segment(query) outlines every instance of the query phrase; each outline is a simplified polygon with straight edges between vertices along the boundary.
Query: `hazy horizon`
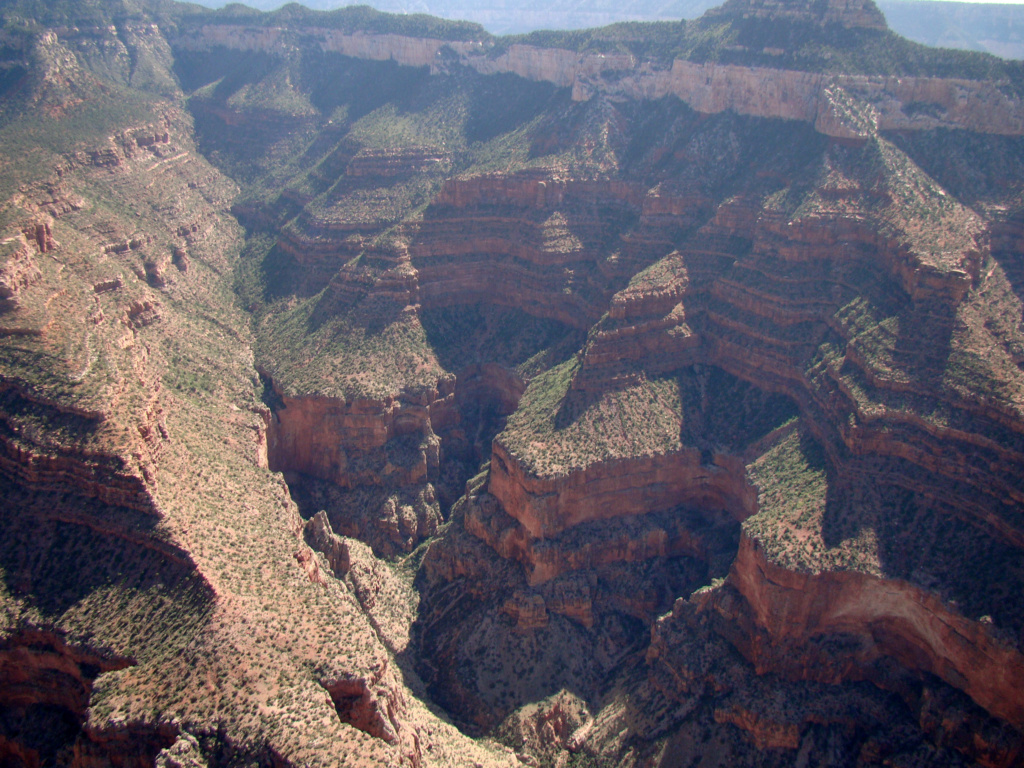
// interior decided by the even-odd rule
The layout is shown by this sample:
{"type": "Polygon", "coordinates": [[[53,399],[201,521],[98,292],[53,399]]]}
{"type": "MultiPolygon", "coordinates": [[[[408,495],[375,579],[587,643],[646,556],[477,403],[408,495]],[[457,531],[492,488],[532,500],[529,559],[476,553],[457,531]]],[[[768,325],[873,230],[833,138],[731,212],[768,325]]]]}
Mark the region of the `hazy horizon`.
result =
{"type": "MultiPolygon", "coordinates": [[[[231,4],[239,4],[266,10],[273,10],[294,2],[309,7],[322,8],[337,8],[358,5],[376,5],[372,0],[354,0],[350,2],[345,2],[341,0],[284,0],[269,2],[261,2],[257,0],[190,0],[196,3],[207,7],[218,8],[231,4]]],[[[1024,0],[889,0],[889,2],[936,2],[981,5],[1024,5],[1024,0]]],[[[408,10],[404,11],[416,13],[421,12],[416,6],[425,5],[423,1],[417,2],[408,2],[408,10]]]]}
{"type": "MultiPolygon", "coordinates": [[[[488,32],[497,36],[524,33],[545,29],[575,29],[594,28],[625,21],[667,21],[699,18],[707,10],[722,4],[723,0],[573,0],[557,8],[536,0],[375,0],[295,0],[312,9],[330,10],[353,5],[368,5],[385,12],[401,14],[421,13],[437,17],[478,23],[488,32]]],[[[993,2],[985,0],[875,0],[892,30],[909,39],[929,46],[986,52],[1007,59],[1024,59],[1024,0],[993,2]],[[919,3],[936,3],[927,10],[912,7],[919,3]]],[[[288,0],[242,0],[244,5],[270,12],[286,4],[288,0]]],[[[225,0],[194,0],[207,7],[218,8],[228,4],[225,0]]]]}

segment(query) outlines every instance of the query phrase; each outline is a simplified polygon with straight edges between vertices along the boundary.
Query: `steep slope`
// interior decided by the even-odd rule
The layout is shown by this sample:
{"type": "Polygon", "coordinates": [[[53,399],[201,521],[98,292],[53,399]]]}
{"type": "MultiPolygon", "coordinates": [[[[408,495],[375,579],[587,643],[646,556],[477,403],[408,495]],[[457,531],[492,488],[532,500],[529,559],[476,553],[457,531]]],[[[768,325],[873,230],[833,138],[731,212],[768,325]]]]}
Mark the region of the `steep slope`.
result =
{"type": "Polygon", "coordinates": [[[111,11],[110,25],[54,30],[9,22],[6,53],[26,74],[7,91],[3,122],[4,165],[2,355],[2,584],[3,617],[0,755],[6,764],[150,764],[155,760],[343,764],[450,764],[472,753],[482,762],[508,762],[472,744],[423,708],[403,680],[390,639],[377,630],[356,593],[374,583],[337,580],[302,539],[302,522],[282,480],[267,469],[266,408],[261,404],[247,320],[234,304],[232,276],[244,235],[227,210],[238,189],[194,149],[192,118],[165,85],[176,82],[168,68],[139,84],[143,63],[170,64],[169,48],[150,18],[111,11]]]}

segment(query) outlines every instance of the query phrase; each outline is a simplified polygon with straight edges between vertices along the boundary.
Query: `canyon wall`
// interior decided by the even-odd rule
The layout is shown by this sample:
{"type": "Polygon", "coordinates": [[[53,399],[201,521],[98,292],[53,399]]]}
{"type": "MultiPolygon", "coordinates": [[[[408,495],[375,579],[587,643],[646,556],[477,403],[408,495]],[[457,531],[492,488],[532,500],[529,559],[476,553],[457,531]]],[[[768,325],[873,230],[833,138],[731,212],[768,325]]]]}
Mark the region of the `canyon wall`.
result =
{"type": "MultiPolygon", "coordinates": [[[[778,69],[673,60],[670,66],[639,60],[628,54],[587,54],[515,43],[500,53],[492,54],[487,43],[415,38],[391,34],[378,35],[317,28],[303,28],[302,41],[327,52],[376,61],[393,61],[406,66],[429,67],[437,73],[454,64],[445,54],[455,54],[454,62],[483,74],[510,73],[531,80],[551,83],[560,88],[571,88],[574,100],[585,100],[598,96],[615,99],[645,100],[674,95],[699,112],[708,114],[731,110],[744,115],[809,122],[822,134],[845,139],[862,139],[878,131],[899,131],[956,128],[986,133],[1015,136],[1024,134],[1024,102],[996,83],[958,78],[834,75],[778,69]]],[[[268,52],[278,51],[292,33],[279,28],[259,28],[220,24],[202,26],[174,38],[173,44],[185,51],[208,50],[215,47],[268,52]]]]}
{"type": "MultiPolygon", "coordinates": [[[[35,56],[14,90],[0,94],[5,110],[31,110],[24,123],[5,123],[0,140],[18,168],[0,186],[0,527],[0,760],[13,765],[134,766],[189,764],[341,765],[352,754],[376,765],[454,765],[456,754],[487,764],[507,764],[422,708],[397,672],[387,649],[351,588],[302,539],[302,520],[280,474],[268,470],[268,438],[247,316],[233,304],[232,276],[243,242],[243,232],[229,210],[239,188],[197,151],[192,117],[162,55],[170,53],[157,25],[17,30],[35,56]]],[[[401,433],[409,408],[388,423],[401,433]]],[[[352,427],[372,444],[378,433],[352,427]]]]}
{"type": "Polygon", "coordinates": [[[524,526],[530,538],[544,540],[582,523],[621,516],[626,517],[667,510],[680,504],[731,511],[737,519],[744,519],[752,513],[756,502],[756,492],[743,484],[742,467],[725,456],[714,457],[713,463],[703,465],[699,450],[690,448],[676,453],[597,463],[581,471],[555,478],[537,477],[530,474],[506,451],[499,441],[493,447],[489,491],[500,501],[507,512],[524,526]]]}
{"type": "MultiPolygon", "coordinates": [[[[602,304],[608,313],[592,326],[567,396],[600,395],[635,380],[641,367],[648,376],[694,364],[718,367],[757,387],[785,395],[799,409],[803,426],[821,441],[828,463],[855,484],[892,486],[956,507],[958,519],[1011,547],[1021,546],[1021,524],[1013,509],[1021,489],[1013,468],[1022,461],[1019,410],[1009,402],[995,408],[934,384],[946,366],[941,317],[974,305],[985,253],[983,227],[966,213],[955,247],[941,252],[923,248],[900,232],[885,234],[858,216],[824,213],[795,221],[762,209],[752,200],[732,199],[711,214],[689,239],[665,237],[665,219],[695,215],[706,203],[661,195],[645,197],[629,238],[669,252],[602,304]],[[934,338],[934,352],[897,364],[885,362],[842,309],[854,295],[869,296],[880,313],[897,313],[919,339],[934,338]],[[955,423],[918,410],[922,397],[965,415],[955,423]],[[858,467],[859,456],[895,462],[873,474],[858,467]],[[837,357],[824,366],[813,361],[821,344],[835,344],[837,357]]],[[[758,516],[763,505],[748,468],[790,427],[781,427],[739,450],[719,453],[691,445],[677,452],[600,460],[564,472],[540,470],[549,447],[539,432],[533,449],[511,451],[503,434],[494,443],[486,496],[466,506],[463,528],[499,556],[522,565],[526,587],[508,597],[501,610],[521,633],[548,633],[556,613],[595,627],[602,612],[624,604],[591,587],[574,594],[570,610],[553,590],[566,590],[569,578],[592,579],[604,569],[687,558],[709,563],[711,549],[692,531],[654,520],[680,505],[727,511],[738,521],[758,516]]],[[[1019,651],[978,615],[963,616],[927,588],[860,572],[854,567],[812,574],[752,556],[759,544],[745,537],[727,582],[750,607],[752,624],[728,614],[737,626],[724,633],[762,675],[773,671],[788,680],[811,679],[833,685],[866,679],[888,686],[869,669],[893,661],[917,675],[932,675],[967,695],[991,717],[1020,729],[1014,678],[1021,668],[1019,651]],[[817,644],[833,636],[866,638],[848,661],[812,662],[817,644]]],[[[484,179],[447,185],[437,200],[436,220],[459,217],[451,243],[493,222],[488,217],[502,190],[511,191],[502,217],[525,216],[549,196],[536,182],[484,179]]],[[[764,746],[796,749],[802,725],[780,726],[739,706],[715,712],[716,722],[733,724],[764,746]]],[[[1015,736],[1003,742],[962,746],[964,753],[989,765],[1013,765],[1015,736]]],[[[419,242],[411,252],[422,276],[430,274],[428,245],[419,242]]],[[[438,548],[437,571],[460,572],[447,558],[468,557],[438,548]]],[[[444,231],[429,218],[417,232],[426,241],[444,231]]],[[[520,299],[530,312],[548,312],[525,290],[520,299]]],[[[492,253],[506,250],[507,233],[486,243],[492,253]]],[[[537,269],[527,256],[522,270],[537,269]]]]}
{"type": "Polygon", "coordinates": [[[455,380],[440,381],[438,390],[420,393],[404,393],[398,397],[380,401],[357,399],[347,402],[324,398],[282,396],[282,406],[274,412],[268,434],[268,457],[270,468],[276,471],[298,471],[328,480],[342,487],[393,482],[404,486],[425,482],[436,477],[439,461],[438,444],[429,440],[435,429],[440,430],[452,422],[455,391],[455,380]],[[386,460],[380,467],[367,458],[382,450],[390,441],[406,435],[428,440],[407,464],[396,464],[386,460]]]}
{"type": "Polygon", "coordinates": [[[904,582],[853,572],[799,573],[771,564],[756,541],[743,537],[728,581],[748,601],[757,627],[764,629],[773,647],[760,646],[756,634],[743,650],[760,673],[785,670],[784,674],[835,683],[862,674],[883,656],[894,659],[904,668],[934,675],[968,694],[976,703],[1019,730],[1024,729],[1024,656],[1010,644],[996,639],[983,623],[967,619],[933,595],[904,582]],[[857,639],[859,648],[840,659],[841,667],[801,658],[803,652],[813,657],[816,639],[831,635],[857,639]]]}
{"type": "MultiPolygon", "coordinates": [[[[304,648],[337,718],[417,764],[428,732],[411,725],[415,704],[379,643],[414,663],[436,701],[481,730],[524,721],[526,705],[558,699],[552,685],[615,702],[578,737],[557,736],[567,751],[647,759],[694,723],[742,746],[787,751],[811,763],[844,738],[871,764],[888,758],[865,734],[884,731],[988,765],[1010,765],[1021,752],[1020,654],[1013,643],[1024,624],[1011,596],[1024,581],[1014,568],[1024,539],[1019,471],[1024,453],[1014,217],[993,226],[988,206],[1016,206],[1016,141],[1024,132],[1022,103],[1004,83],[960,78],[876,77],[577,53],[559,49],[301,28],[250,27],[234,22],[178,28],[172,45],[184,54],[260,51],[287,96],[301,95],[301,49],[338,54],[331,62],[394,62],[420,71],[365,67],[395,99],[324,103],[325,108],[232,108],[229,81],[194,97],[213,155],[229,164],[259,152],[266,171],[290,150],[301,180],[282,192],[276,176],[237,208],[254,227],[252,259],[263,270],[245,295],[255,315],[266,408],[241,400],[262,417],[245,446],[285,477],[308,522],[287,571],[343,604],[362,603],[377,638],[358,662],[330,657],[331,642],[304,648]],[[378,555],[399,558],[430,538],[418,575],[419,607],[402,609],[404,629],[384,631],[386,607],[353,560],[356,549],[333,532],[369,540],[378,555]],[[938,160],[900,149],[909,134],[925,136],[963,168],[998,164],[999,191],[978,205],[928,176],[938,160]],[[464,67],[484,76],[509,73],[564,89],[549,111],[505,107],[525,84],[508,78],[444,77],[464,67]],[[653,703],[613,745],[621,695],[653,703]],[[509,125],[481,127],[450,105],[478,100],[509,125]],[[702,631],[669,633],[668,624],[692,620],[702,631]],[[255,146],[230,145],[240,125],[255,146]],[[946,723],[971,723],[947,740],[946,723]],[[664,620],[676,597],[694,594],[664,620]]],[[[40,220],[9,240],[0,299],[20,306],[37,279],[32,260],[63,235],[40,220]]],[[[151,256],[138,274],[154,292],[178,278],[151,256]]],[[[870,5],[836,2],[824,9],[876,25],[870,5]]],[[[124,259],[147,245],[131,232],[108,240],[124,259]]],[[[94,294],[108,297],[129,283],[104,274],[94,294]]],[[[203,383],[168,377],[188,397],[207,397],[203,383]]],[[[155,297],[139,297],[136,319],[161,315],[155,297]]],[[[301,526],[286,498],[276,501],[293,533],[301,526]]]]}

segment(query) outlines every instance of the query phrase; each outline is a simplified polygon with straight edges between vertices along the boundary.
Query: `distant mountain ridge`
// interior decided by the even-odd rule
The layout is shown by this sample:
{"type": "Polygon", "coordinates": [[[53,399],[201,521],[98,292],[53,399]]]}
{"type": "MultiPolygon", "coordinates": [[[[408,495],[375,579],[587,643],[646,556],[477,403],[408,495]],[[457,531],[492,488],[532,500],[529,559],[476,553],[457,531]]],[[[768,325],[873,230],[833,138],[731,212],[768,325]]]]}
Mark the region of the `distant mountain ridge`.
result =
{"type": "MultiPolygon", "coordinates": [[[[696,18],[717,5],[713,0],[632,0],[628,2],[612,2],[608,0],[576,0],[556,6],[536,0],[520,0],[515,3],[480,3],[467,0],[373,0],[369,4],[376,9],[392,13],[420,13],[452,19],[461,19],[480,23],[492,34],[518,34],[544,29],[580,29],[598,27],[622,21],[659,21],[696,18]]],[[[1008,59],[1024,59],[1024,5],[989,3],[949,2],[937,0],[880,0],[877,4],[891,29],[911,40],[932,46],[987,52],[1008,59]]],[[[327,10],[348,5],[340,0],[309,0],[303,4],[311,8],[327,10]]],[[[249,0],[246,5],[263,10],[272,10],[284,4],[278,0],[249,0]]],[[[200,0],[201,4],[216,7],[224,5],[213,0],[200,0]]]]}
{"type": "Polygon", "coordinates": [[[932,0],[885,0],[879,3],[892,29],[913,40],[934,46],[983,51],[1005,58],[1024,59],[1024,6],[1007,4],[943,2],[932,0]]]}

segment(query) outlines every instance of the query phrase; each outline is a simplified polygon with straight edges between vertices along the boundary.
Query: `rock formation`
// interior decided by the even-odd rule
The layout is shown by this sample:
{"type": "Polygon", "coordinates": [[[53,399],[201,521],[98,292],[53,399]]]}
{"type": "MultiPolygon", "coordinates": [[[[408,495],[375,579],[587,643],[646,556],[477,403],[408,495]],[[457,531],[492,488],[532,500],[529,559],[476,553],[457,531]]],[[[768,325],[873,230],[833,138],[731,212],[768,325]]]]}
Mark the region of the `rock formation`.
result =
{"type": "MultiPolygon", "coordinates": [[[[515,42],[496,54],[486,42],[412,38],[396,35],[349,34],[315,27],[303,29],[303,38],[323,51],[368,60],[387,61],[444,72],[457,65],[488,75],[506,73],[572,90],[572,99],[584,101],[601,95],[617,99],[660,99],[673,94],[699,112],[712,114],[728,110],[757,117],[799,120],[812,123],[819,132],[838,138],[862,138],[875,130],[930,130],[938,128],[963,128],[986,133],[1021,135],[1024,131],[1024,103],[997,83],[956,77],[884,76],[822,73],[761,66],[752,67],[674,59],[668,65],[624,54],[591,54],[515,42]]],[[[185,50],[205,50],[219,46],[232,50],[269,52],[287,44],[287,31],[221,25],[200,27],[172,42],[185,50]]],[[[803,22],[806,2],[728,3],[705,17],[714,20],[718,15],[776,22],[803,22]]],[[[885,31],[884,19],[873,2],[832,2],[824,6],[814,22],[885,31]]]]}
{"type": "Polygon", "coordinates": [[[304,764],[477,765],[1021,765],[1024,748],[1020,547],[1024,546],[1024,343],[1022,335],[1024,128],[1020,69],[984,57],[919,50],[888,32],[872,2],[733,1],[695,22],[494,40],[477,27],[349,10],[323,15],[291,5],[270,16],[233,6],[216,12],[168,3],[68,10],[21,2],[4,10],[0,190],[0,517],[0,762],[23,766],[304,764]]]}

